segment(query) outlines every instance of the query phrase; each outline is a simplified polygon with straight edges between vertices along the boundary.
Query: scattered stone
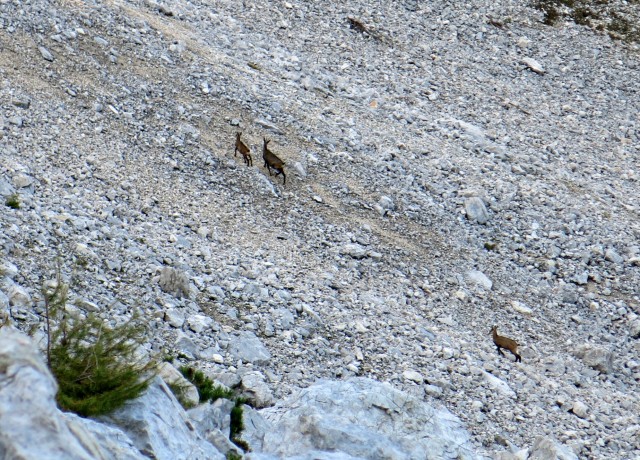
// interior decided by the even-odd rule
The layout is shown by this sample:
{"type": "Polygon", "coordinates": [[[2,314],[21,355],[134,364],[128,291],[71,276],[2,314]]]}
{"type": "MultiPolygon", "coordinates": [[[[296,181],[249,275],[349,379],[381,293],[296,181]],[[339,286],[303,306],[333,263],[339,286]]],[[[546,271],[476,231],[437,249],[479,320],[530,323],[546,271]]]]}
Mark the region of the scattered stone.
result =
{"type": "Polygon", "coordinates": [[[424,382],[424,378],[419,372],[411,370],[407,370],[403,372],[403,377],[407,380],[409,380],[414,382],[418,384],[422,384],[424,382]]]}
{"type": "Polygon", "coordinates": [[[594,346],[590,344],[584,344],[577,347],[575,351],[575,356],[579,358],[588,366],[600,372],[607,374],[613,372],[614,353],[603,348],[594,346]]]}
{"type": "Polygon", "coordinates": [[[190,294],[189,284],[189,280],[187,276],[184,272],[180,272],[171,267],[163,267],[161,271],[159,280],[158,282],[162,290],[175,296],[178,298],[184,297],[189,298],[190,294]]]}
{"type": "Polygon", "coordinates": [[[523,63],[531,70],[536,73],[540,75],[544,75],[545,71],[541,64],[533,58],[529,58],[527,57],[522,60],[523,63]]]}
{"type": "Polygon", "coordinates": [[[359,244],[355,243],[350,243],[345,245],[341,249],[341,254],[349,256],[355,259],[362,259],[367,257],[368,253],[367,249],[359,244]]]}
{"type": "Polygon", "coordinates": [[[235,359],[240,359],[244,362],[255,364],[267,364],[271,358],[271,354],[269,352],[257,336],[253,333],[249,331],[242,331],[234,338],[232,338],[229,344],[229,352],[235,359]]]}
{"type": "Polygon", "coordinates": [[[42,46],[39,46],[38,49],[40,51],[41,55],[45,60],[49,61],[53,61],[54,59],[54,57],[48,49],[42,46]]]}
{"type": "Polygon", "coordinates": [[[188,318],[187,323],[189,329],[196,333],[200,333],[206,330],[210,329],[214,321],[210,317],[203,315],[193,315],[188,318]]]}
{"type": "Polygon", "coordinates": [[[574,454],[570,450],[553,439],[548,437],[537,437],[530,450],[527,460],[549,460],[553,459],[558,460],[578,460],[578,457],[574,454]]]}
{"type": "Polygon", "coordinates": [[[164,316],[164,320],[169,323],[172,327],[177,328],[181,328],[185,321],[185,315],[180,309],[172,308],[165,312],[164,316]]]}
{"type": "Polygon", "coordinates": [[[515,300],[510,302],[514,310],[524,315],[530,316],[533,312],[533,310],[522,302],[516,301],[515,300]]]}
{"type": "Polygon", "coordinates": [[[479,286],[486,290],[491,290],[493,284],[491,280],[483,273],[479,271],[475,270],[470,270],[472,271],[467,272],[466,277],[468,282],[475,285],[479,286]]]}
{"type": "Polygon", "coordinates": [[[571,409],[574,414],[579,417],[584,419],[588,417],[588,409],[587,405],[580,401],[575,401],[573,404],[572,409],[571,409]]]}
{"type": "Polygon", "coordinates": [[[263,408],[272,405],[274,402],[274,398],[272,393],[265,381],[264,375],[259,372],[248,372],[242,376],[241,387],[243,395],[247,396],[254,407],[259,408],[263,408]]]}
{"type": "Polygon", "coordinates": [[[465,209],[467,217],[470,221],[479,223],[480,224],[485,224],[488,222],[489,218],[488,212],[482,200],[478,197],[471,197],[465,200],[465,209]]]}
{"type": "Polygon", "coordinates": [[[25,308],[31,306],[33,302],[31,296],[27,290],[21,286],[15,284],[11,284],[8,291],[7,296],[9,299],[9,305],[16,307],[21,307],[25,308]]]}

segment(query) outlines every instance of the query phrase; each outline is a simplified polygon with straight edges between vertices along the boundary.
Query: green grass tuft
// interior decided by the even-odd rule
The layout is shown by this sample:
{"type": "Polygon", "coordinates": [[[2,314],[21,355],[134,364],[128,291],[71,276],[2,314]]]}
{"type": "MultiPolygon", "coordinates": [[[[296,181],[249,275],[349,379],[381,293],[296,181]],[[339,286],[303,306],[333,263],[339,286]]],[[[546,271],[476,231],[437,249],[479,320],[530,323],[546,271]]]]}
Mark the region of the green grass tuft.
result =
{"type": "Polygon", "coordinates": [[[215,383],[209,378],[205,376],[203,372],[187,366],[181,366],[179,369],[183,376],[196,386],[199,396],[200,404],[209,401],[213,402],[221,398],[232,399],[234,395],[233,391],[222,386],[213,384],[215,383]]]}
{"type": "Polygon", "coordinates": [[[13,209],[19,209],[20,207],[20,202],[18,194],[15,193],[10,195],[6,198],[5,205],[13,209]]]}

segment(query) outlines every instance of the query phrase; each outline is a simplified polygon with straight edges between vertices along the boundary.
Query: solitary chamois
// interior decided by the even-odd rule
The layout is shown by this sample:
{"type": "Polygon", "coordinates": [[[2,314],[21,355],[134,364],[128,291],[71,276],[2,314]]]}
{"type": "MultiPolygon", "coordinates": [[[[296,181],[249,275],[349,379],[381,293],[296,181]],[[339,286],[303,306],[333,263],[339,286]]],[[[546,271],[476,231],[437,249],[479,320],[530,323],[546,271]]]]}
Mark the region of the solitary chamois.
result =
{"type": "Polygon", "coordinates": [[[287,184],[286,183],[286,175],[284,171],[284,167],[285,163],[271,151],[268,148],[267,144],[271,141],[263,137],[263,158],[265,162],[264,165],[268,170],[271,176],[271,168],[277,171],[275,175],[282,174],[283,176],[283,185],[287,184]]]}
{"type": "Polygon", "coordinates": [[[521,362],[521,357],[518,353],[518,343],[514,340],[503,336],[499,336],[497,332],[497,326],[493,326],[490,332],[492,335],[495,346],[496,345],[498,353],[503,356],[505,356],[501,349],[503,348],[509,350],[515,357],[517,362],[521,362]]]}
{"type": "Polygon", "coordinates": [[[239,151],[243,157],[243,159],[247,166],[252,166],[252,158],[250,153],[250,149],[242,142],[240,138],[242,133],[237,131],[236,136],[235,149],[234,153],[234,157],[237,156],[237,152],[239,151]]]}

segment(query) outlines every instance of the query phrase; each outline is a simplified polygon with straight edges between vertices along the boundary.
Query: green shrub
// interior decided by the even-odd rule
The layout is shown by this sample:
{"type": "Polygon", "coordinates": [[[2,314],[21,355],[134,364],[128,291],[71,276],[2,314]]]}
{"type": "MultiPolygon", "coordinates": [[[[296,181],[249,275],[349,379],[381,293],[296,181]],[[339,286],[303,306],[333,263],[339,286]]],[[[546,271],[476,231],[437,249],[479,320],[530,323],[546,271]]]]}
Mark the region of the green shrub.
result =
{"type": "Polygon", "coordinates": [[[60,271],[53,289],[43,288],[47,325],[47,356],[48,364],[59,386],[56,398],[60,408],[84,416],[94,416],[108,413],[122,406],[126,401],[138,397],[147,387],[154,375],[151,370],[156,366],[151,362],[144,364],[137,362],[134,356],[137,347],[144,342],[144,327],[135,317],[125,324],[112,328],[108,327],[103,320],[92,314],[85,318],[71,317],[65,312],[68,288],[61,280],[60,271]],[[54,330],[52,322],[56,323],[54,330]]]}
{"type": "Polygon", "coordinates": [[[15,209],[19,209],[20,207],[20,203],[18,194],[15,193],[10,195],[6,198],[5,204],[9,207],[15,209]]]}
{"type": "Polygon", "coordinates": [[[205,376],[203,372],[187,366],[181,366],[179,369],[183,376],[196,386],[199,396],[200,404],[209,401],[213,402],[221,398],[232,399],[234,395],[233,391],[224,387],[219,385],[215,385],[211,379],[205,376]]]}

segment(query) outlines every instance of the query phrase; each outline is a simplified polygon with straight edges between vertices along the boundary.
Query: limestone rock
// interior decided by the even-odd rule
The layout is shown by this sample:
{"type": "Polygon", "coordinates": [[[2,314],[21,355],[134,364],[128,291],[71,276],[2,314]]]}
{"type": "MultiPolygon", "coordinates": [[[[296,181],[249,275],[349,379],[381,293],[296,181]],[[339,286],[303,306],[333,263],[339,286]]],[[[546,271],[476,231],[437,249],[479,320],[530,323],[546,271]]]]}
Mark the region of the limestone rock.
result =
{"type": "Polygon", "coordinates": [[[197,405],[199,402],[199,394],[197,388],[187,379],[182,374],[182,373],[171,364],[167,362],[163,362],[158,367],[158,375],[169,385],[174,386],[180,389],[182,398],[188,403],[192,405],[197,405]]]}
{"type": "Polygon", "coordinates": [[[188,416],[192,421],[198,432],[202,437],[206,439],[220,451],[226,455],[230,451],[236,454],[241,454],[238,448],[229,440],[230,432],[230,412],[236,404],[229,400],[221,398],[210,404],[206,403],[187,411],[188,416]]]}
{"type": "Polygon", "coordinates": [[[588,417],[588,406],[584,403],[581,401],[575,401],[572,407],[571,412],[577,416],[584,419],[588,417]]]}
{"type": "Polygon", "coordinates": [[[185,459],[225,459],[224,455],[205,440],[197,433],[186,413],[171,391],[161,378],[157,377],[142,396],[126,403],[123,407],[108,415],[100,417],[101,421],[118,427],[128,434],[137,448],[146,455],[159,460],[185,459]]]}
{"type": "Polygon", "coordinates": [[[185,321],[185,315],[180,309],[172,308],[165,312],[164,316],[164,320],[169,323],[173,327],[178,328],[182,327],[185,321]]]}
{"type": "Polygon", "coordinates": [[[185,297],[188,298],[190,294],[189,284],[189,280],[186,274],[171,267],[163,267],[160,274],[160,277],[158,282],[162,290],[179,298],[185,297]]]}
{"type": "Polygon", "coordinates": [[[570,451],[567,447],[563,446],[553,439],[546,437],[538,437],[531,448],[529,455],[528,460],[578,460],[578,457],[570,451]]]}
{"type": "Polygon", "coordinates": [[[0,427],[0,451],[4,458],[23,460],[51,458],[51,453],[55,451],[57,458],[74,459],[98,459],[113,458],[105,454],[93,436],[80,425],[70,424],[55,404],[57,385],[37,349],[27,336],[10,327],[6,326],[0,329],[0,427]]]}
{"type": "Polygon", "coordinates": [[[490,389],[497,391],[503,395],[512,398],[516,398],[516,393],[510,388],[508,384],[499,378],[487,372],[483,371],[482,374],[490,389]]]}
{"type": "Polygon", "coordinates": [[[120,429],[99,423],[91,419],[84,418],[65,411],[62,415],[66,420],[68,425],[73,432],[78,432],[82,430],[88,431],[95,439],[102,449],[103,453],[104,460],[142,460],[147,458],[138,451],[129,437],[120,429]]]}
{"type": "Polygon", "coordinates": [[[229,353],[237,359],[240,359],[245,362],[256,364],[266,364],[271,358],[271,354],[256,335],[254,333],[247,331],[241,331],[235,339],[232,339],[229,345],[229,353]]]}
{"type": "Polygon", "coordinates": [[[264,376],[259,372],[249,372],[242,376],[241,387],[243,391],[250,399],[253,404],[252,405],[257,408],[261,408],[269,406],[274,403],[274,398],[272,393],[265,381],[264,376]]]}
{"type": "Polygon", "coordinates": [[[465,202],[465,210],[467,218],[471,221],[481,224],[487,223],[489,219],[489,215],[484,203],[479,197],[469,197],[465,202]]]}
{"type": "Polygon", "coordinates": [[[613,370],[613,364],[614,356],[612,352],[600,347],[597,347],[590,344],[584,344],[576,348],[575,355],[583,361],[588,366],[603,373],[611,373],[613,370]]]}
{"type": "Polygon", "coordinates": [[[364,378],[353,378],[346,381],[330,381],[322,380],[310,387],[295,393],[272,408],[264,409],[260,413],[273,426],[265,432],[262,452],[278,456],[298,455],[303,457],[313,455],[323,459],[330,452],[338,458],[414,458],[439,459],[476,459],[469,437],[460,420],[445,409],[436,408],[413,396],[395,389],[389,385],[364,378]]]}
{"type": "Polygon", "coordinates": [[[11,306],[20,307],[30,307],[32,303],[32,300],[30,295],[26,289],[16,284],[12,284],[9,288],[8,293],[9,302],[11,306]]]}
{"type": "Polygon", "coordinates": [[[197,314],[199,315],[193,315],[188,318],[187,323],[189,329],[196,333],[200,333],[203,331],[210,329],[213,323],[213,319],[207,316],[197,314]]]}
{"type": "Polygon", "coordinates": [[[467,281],[475,285],[480,286],[486,290],[491,290],[493,283],[485,274],[480,271],[476,270],[472,270],[466,273],[466,277],[467,281]]]}

